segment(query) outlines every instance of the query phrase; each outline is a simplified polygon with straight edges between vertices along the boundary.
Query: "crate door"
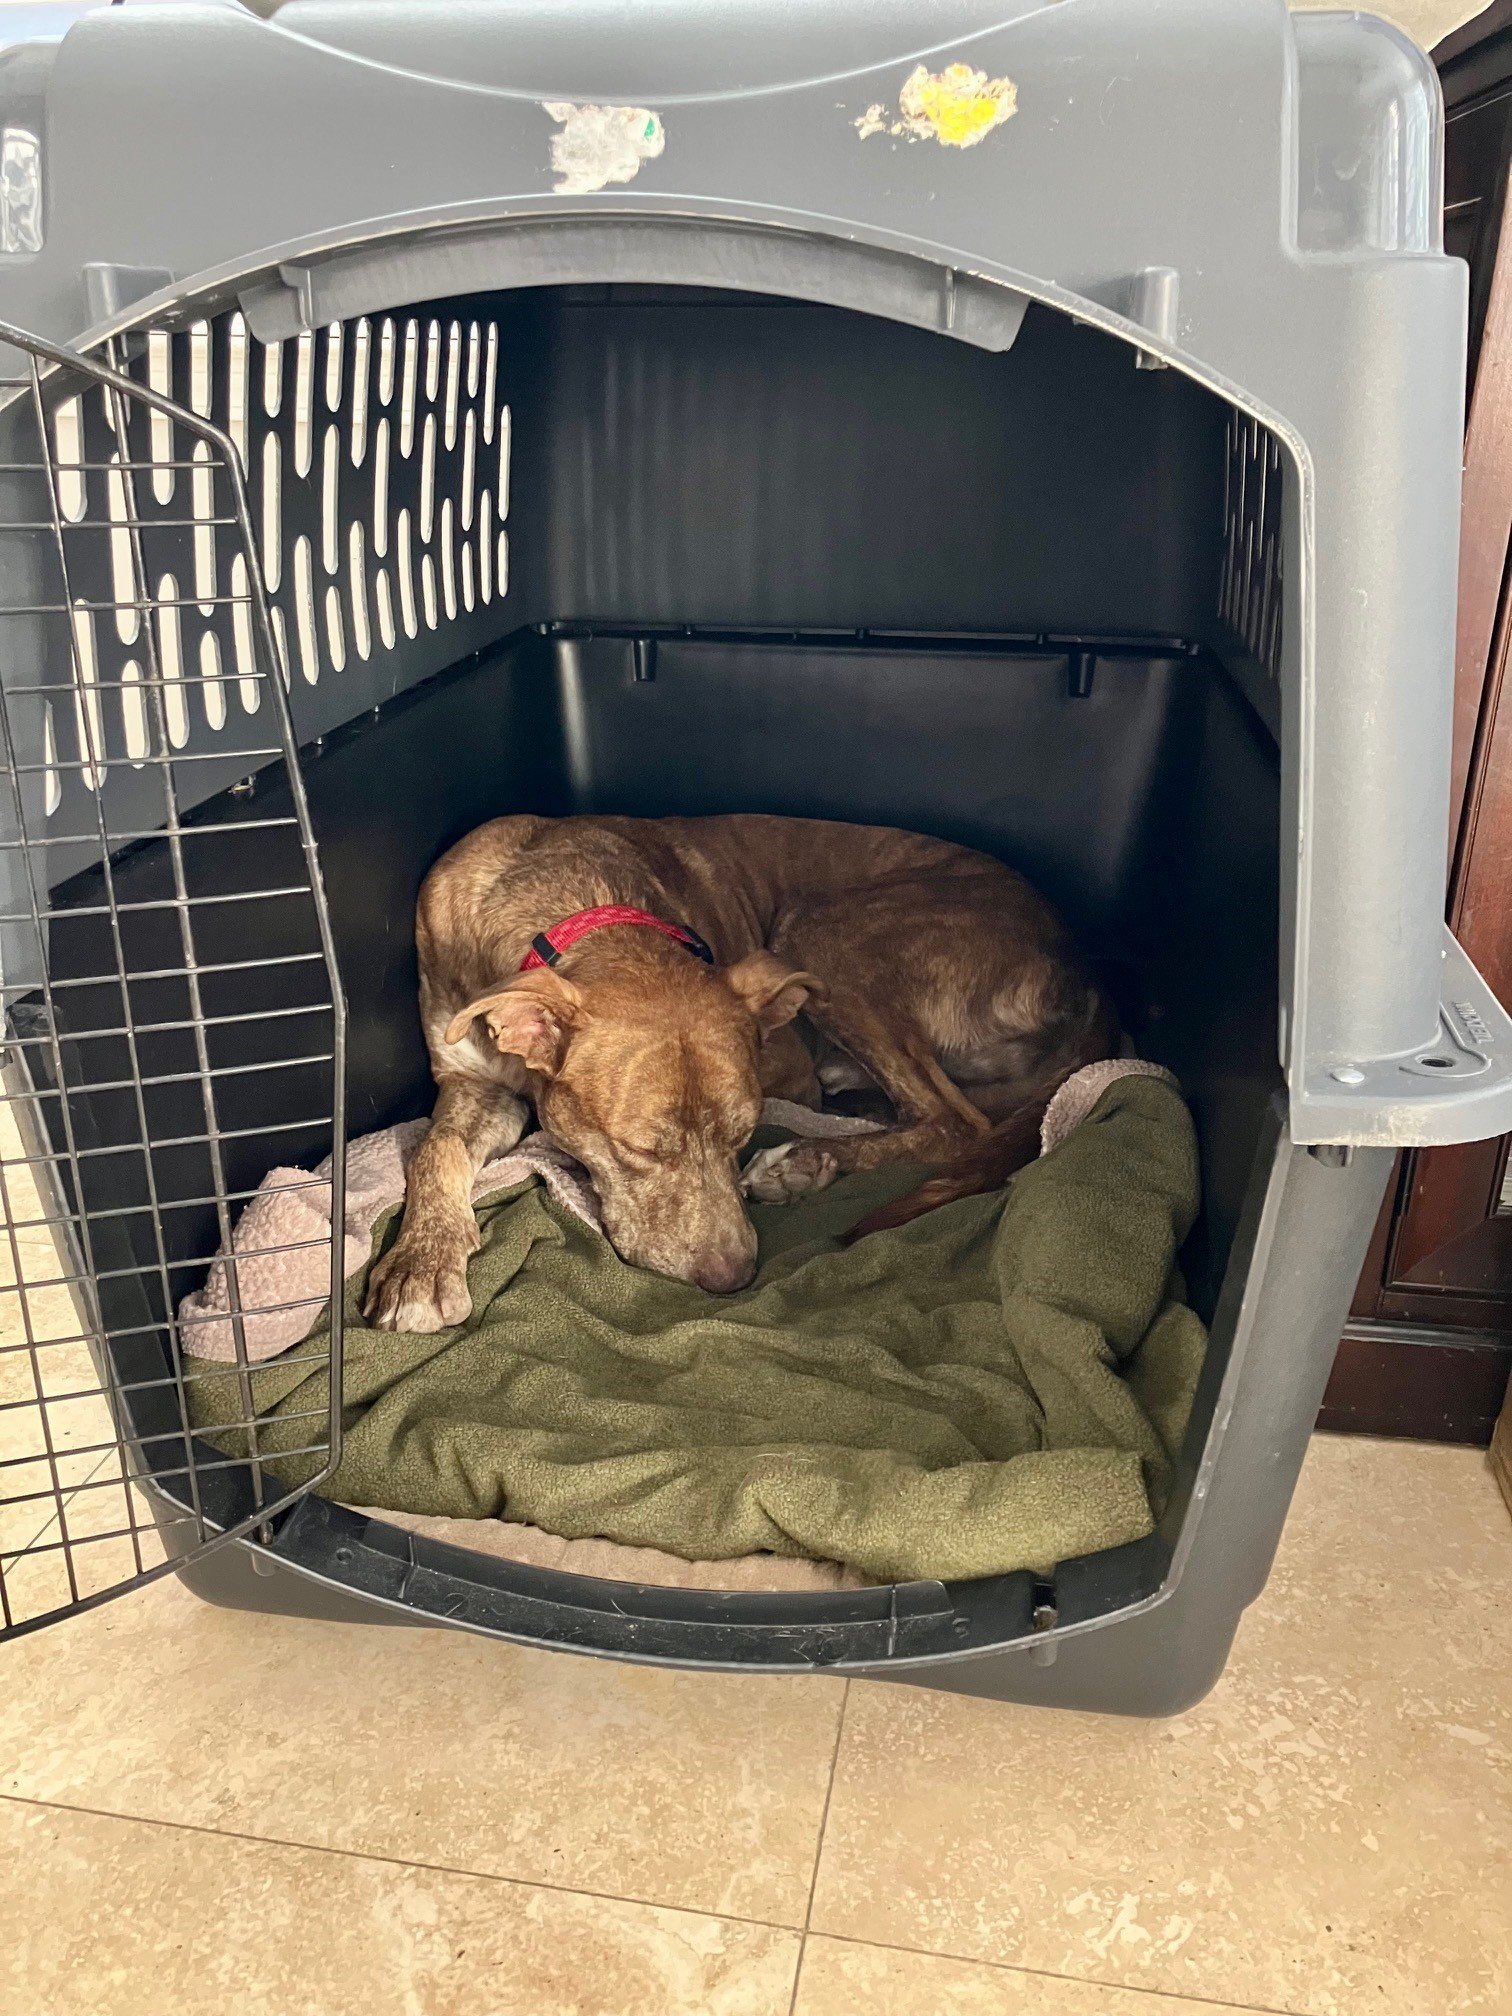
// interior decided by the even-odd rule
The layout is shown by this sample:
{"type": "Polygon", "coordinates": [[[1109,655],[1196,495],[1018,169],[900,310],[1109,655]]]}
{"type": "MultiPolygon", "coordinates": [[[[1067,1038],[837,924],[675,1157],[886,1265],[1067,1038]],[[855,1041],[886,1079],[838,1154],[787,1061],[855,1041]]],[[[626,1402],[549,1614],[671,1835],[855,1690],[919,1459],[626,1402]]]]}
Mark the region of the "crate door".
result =
{"type": "Polygon", "coordinates": [[[344,1009],[289,712],[287,663],[269,613],[236,431],[205,400],[179,404],[151,388],[139,359],[118,343],[108,368],[0,325],[0,970],[4,1055],[0,1100],[0,1638],[29,1630],[119,1593],[238,1535],[269,1536],[280,1513],[334,1470],[340,1453],[341,1251],[328,1226],[342,1223],[344,1009]],[[275,1232],[232,1229],[268,1170],[301,1161],[275,1232]],[[320,1400],[279,1412],[288,1359],[264,1368],[262,1354],[293,1338],[320,1400]],[[303,1284],[318,1261],[316,1292],[280,1297],[290,1260],[302,1257],[303,1284]]]}

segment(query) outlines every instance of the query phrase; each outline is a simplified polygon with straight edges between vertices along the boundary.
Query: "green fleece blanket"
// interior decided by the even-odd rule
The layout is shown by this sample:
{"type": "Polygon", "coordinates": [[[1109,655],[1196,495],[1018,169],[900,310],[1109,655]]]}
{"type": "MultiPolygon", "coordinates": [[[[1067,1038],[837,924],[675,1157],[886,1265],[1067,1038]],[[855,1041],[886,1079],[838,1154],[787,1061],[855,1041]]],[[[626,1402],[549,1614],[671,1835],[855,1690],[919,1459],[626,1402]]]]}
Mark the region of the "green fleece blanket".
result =
{"type": "MultiPolygon", "coordinates": [[[[371,1331],[360,1320],[365,1273],[348,1284],[343,1459],[327,1496],[417,1513],[527,1521],[566,1538],[598,1536],[705,1560],[765,1551],[838,1560],[881,1579],[978,1577],[1053,1563],[1142,1537],[1163,1506],[1206,1344],[1201,1322],[1183,1303],[1174,1261],[1198,1205],[1195,1131],[1179,1094],[1153,1077],[1115,1081],[1083,1124],[1000,1194],[961,1201],[843,1250],[834,1234],[911,1179],[899,1170],[844,1180],[811,1201],[754,1210],[763,1260],[752,1287],[727,1299],[631,1267],[532,1183],[485,1207],[469,1278],[475,1313],[462,1328],[433,1337],[371,1331]]],[[[275,1361],[252,1372],[264,1460],[293,1482],[312,1417],[329,1404],[323,1368],[275,1361]]],[[[195,1379],[197,1424],[229,1448],[241,1409],[234,1373],[195,1379]]]]}

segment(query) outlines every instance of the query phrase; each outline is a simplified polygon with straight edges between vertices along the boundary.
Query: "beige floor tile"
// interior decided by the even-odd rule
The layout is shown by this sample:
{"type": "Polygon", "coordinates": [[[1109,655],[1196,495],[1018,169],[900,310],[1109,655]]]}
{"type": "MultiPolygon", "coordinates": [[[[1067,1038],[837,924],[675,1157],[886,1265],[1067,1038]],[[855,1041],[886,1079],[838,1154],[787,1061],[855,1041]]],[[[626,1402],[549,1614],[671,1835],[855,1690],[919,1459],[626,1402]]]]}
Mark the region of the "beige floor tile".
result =
{"type": "MultiPolygon", "coordinates": [[[[10,1583],[7,1556],[31,1545],[55,1522],[58,1507],[99,1468],[101,1445],[116,1439],[111,1414],[86,1343],[78,1305],[65,1277],[71,1271],[52,1232],[44,1227],[8,1231],[4,1211],[25,1226],[57,1207],[43,1205],[32,1166],[18,1159],[24,1152],[11,1101],[0,1094],[0,1571],[10,1583]]],[[[39,1571],[28,1563],[28,1578],[35,1582],[39,1571]]]]}
{"type": "Polygon", "coordinates": [[[812,1922],[821,1931],[1175,1993],[1336,2016],[1506,2016],[1512,1997],[1512,1531],[1479,1452],[1318,1438],[1270,1587],[1245,1620],[1231,1669],[1207,1703],[1170,1723],[1140,1723],[1030,1711],[909,1689],[852,1685],[812,1922]]]}
{"type": "Polygon", "coordinates": [[[7,1230],[0,1207],[0,1572],[5,1610],[12,1623],[34,1620],[61,1606],[114,1588],[160,1556],[151,1544],[152,1518],[144,1503],[127,1492],[114,1418],[87,1342],[83,1341],[87,1318],[68,1277],[72,1268],[52,1230],[32,1223],[60,1208],[42,1198],[33,1164],[26,1163],[13,1101],[0,1099],[0,1203],[23,1228],[7,1230]],[[129,1531],[134,1523],[149,1536],[147,1546],[129,1531]]]}
{"type": "Polygon", "coordinates": [[[0,1801],[0,2007],[29,2016],[158,2016],[234,2010],[237,2016],[592,2016],[786,2016],[799,1943],[793,1933],[712,1917],[0,1801]]]}
{"type": "Polygon", "coordinates": [[[163,1560],[164,1554],[147,1501],[122,1481],[119,1458],[108,1456],[97,1459],[95,1473],[65,1496],[62,1508],[19,1554],[11,1554],[4,1563],[5,1598],[13,1623],[38,1619],[66,1606],[120,1587],[163,1560]]]}
{"type": "Polygon", "coordinates": [[[964,2016],[1217,2016],[1222,2005],[1028,1973],[984,1964],[811,1935],[805,1946],[793,2016],[964,2016]]]}
{"type": "Polygon", "coordinates": [[[112,1414],[85,1344],[47,1342],[78,1332],[78,1320],[65,1290],[0,1290],[0,1557],[27,1546],[56,1516],[59,1506],[100,1469],[103,1448],[116,1442],[112,1414]],[[19,1292],[27,1294],[32,1310],[32,1352],[17,1307],[19,1292]]]}
{"type": "Polygon", "coordinates": [[[224,1611],[199,1603],[174,1578],[0,1648],[0,1791],[122,1813],[287,1839],[789,1924],[803,1922],[842,1696],[838,1681],[692,1674],[531,1652],[453,1632],[344,1626],[224,1611]]]}
{"type": "MultiPolygon", "coordinates": [[[[15,1555],[56,1534],[59,1509],[73,1507],[82,1530],[101,1531],[101,1523],[75,1495],[91,1485],[98,1496],[103,1471],[112,1468],[119,1477],[119,1461],[103,1452],[117,1443],[112,1414],[86,1344],[48,1342],[78,1333],[79,1320],[66,1289],[0,1290],[0,1568],[8,1595],[15,1596],[15,1555]],[[17,1306],[20,1294],[27,1295],[33,1321],[29,1341],[17,1306]]],[[[55,1263],[42,1256],[26,1262],[29,1279],[39,1278],[55,1263]]],[[[34,1581],[35,1563],[26,1564],[34,1581]]]]}

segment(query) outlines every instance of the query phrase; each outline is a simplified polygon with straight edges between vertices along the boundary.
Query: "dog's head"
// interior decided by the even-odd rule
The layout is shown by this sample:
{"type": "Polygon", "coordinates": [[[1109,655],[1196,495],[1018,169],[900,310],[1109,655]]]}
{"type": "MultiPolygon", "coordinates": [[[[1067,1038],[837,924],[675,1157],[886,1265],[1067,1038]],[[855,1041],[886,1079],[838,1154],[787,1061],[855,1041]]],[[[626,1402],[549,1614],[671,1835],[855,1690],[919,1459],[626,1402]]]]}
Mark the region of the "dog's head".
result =
{"type": "Polygon", "coordinates": [[[468,1004],[447,1027],[446,1041],[456,1043],[481,1019],[499,1052],[520,1058],[530,1077],[541,1127],[591,1172],[609,1238],[624,1260],[722,1293],[743,1287],[755,1272],[756,1240],[738,1185],[737,1157],[758,1122],[763,1100],[759,1071],[760,1046],[767,1036],[795,1018],[820,984],[763,950],[717,971],[686,957],[595,963],[569,981],[549,967],[517,976],[508,986],[468,1004]]]}

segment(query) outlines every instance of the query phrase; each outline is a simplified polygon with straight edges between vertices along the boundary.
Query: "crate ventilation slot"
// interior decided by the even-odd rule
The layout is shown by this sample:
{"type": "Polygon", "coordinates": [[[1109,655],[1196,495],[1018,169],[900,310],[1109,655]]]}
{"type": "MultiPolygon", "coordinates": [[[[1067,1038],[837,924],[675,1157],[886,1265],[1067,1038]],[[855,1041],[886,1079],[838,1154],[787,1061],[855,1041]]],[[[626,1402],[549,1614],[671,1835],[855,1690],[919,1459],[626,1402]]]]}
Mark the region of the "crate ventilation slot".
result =
{"type": "Polygon", "coordinates": [[[241,556],[210,445],[143,401],[118,417],[108,388],[92,384],[49,407],[59,515],[80,533],[70,572],[82,671],[76,692],[67,666],[55,681],[73,694],[51,723],[57,753],[45,796],[62,824],[75,791],[131,794],[113,765],[141,766],[151,741],[139,685],[145,626],[163,663],[163,734],[198,772],[184,783],[186,807],[260,765],[250,740],[232,727],[260,710],[260,683],[251,665],[249,568],[255,558],[268,594],[276,654],[301,744],[488,642],[502,627],[497,604],[507,593],[511,422],[500,384],[500,332],[497,323],[451,314],[364,318],[264,346],[235,312],[173,330],[155,327],[113,340],[107,360],[140,385],[230,436],[243,464],[254,533],[253,553],[241,556]],[[141,596],[128,592],[135,565],[151,587],[141,596]]]}

